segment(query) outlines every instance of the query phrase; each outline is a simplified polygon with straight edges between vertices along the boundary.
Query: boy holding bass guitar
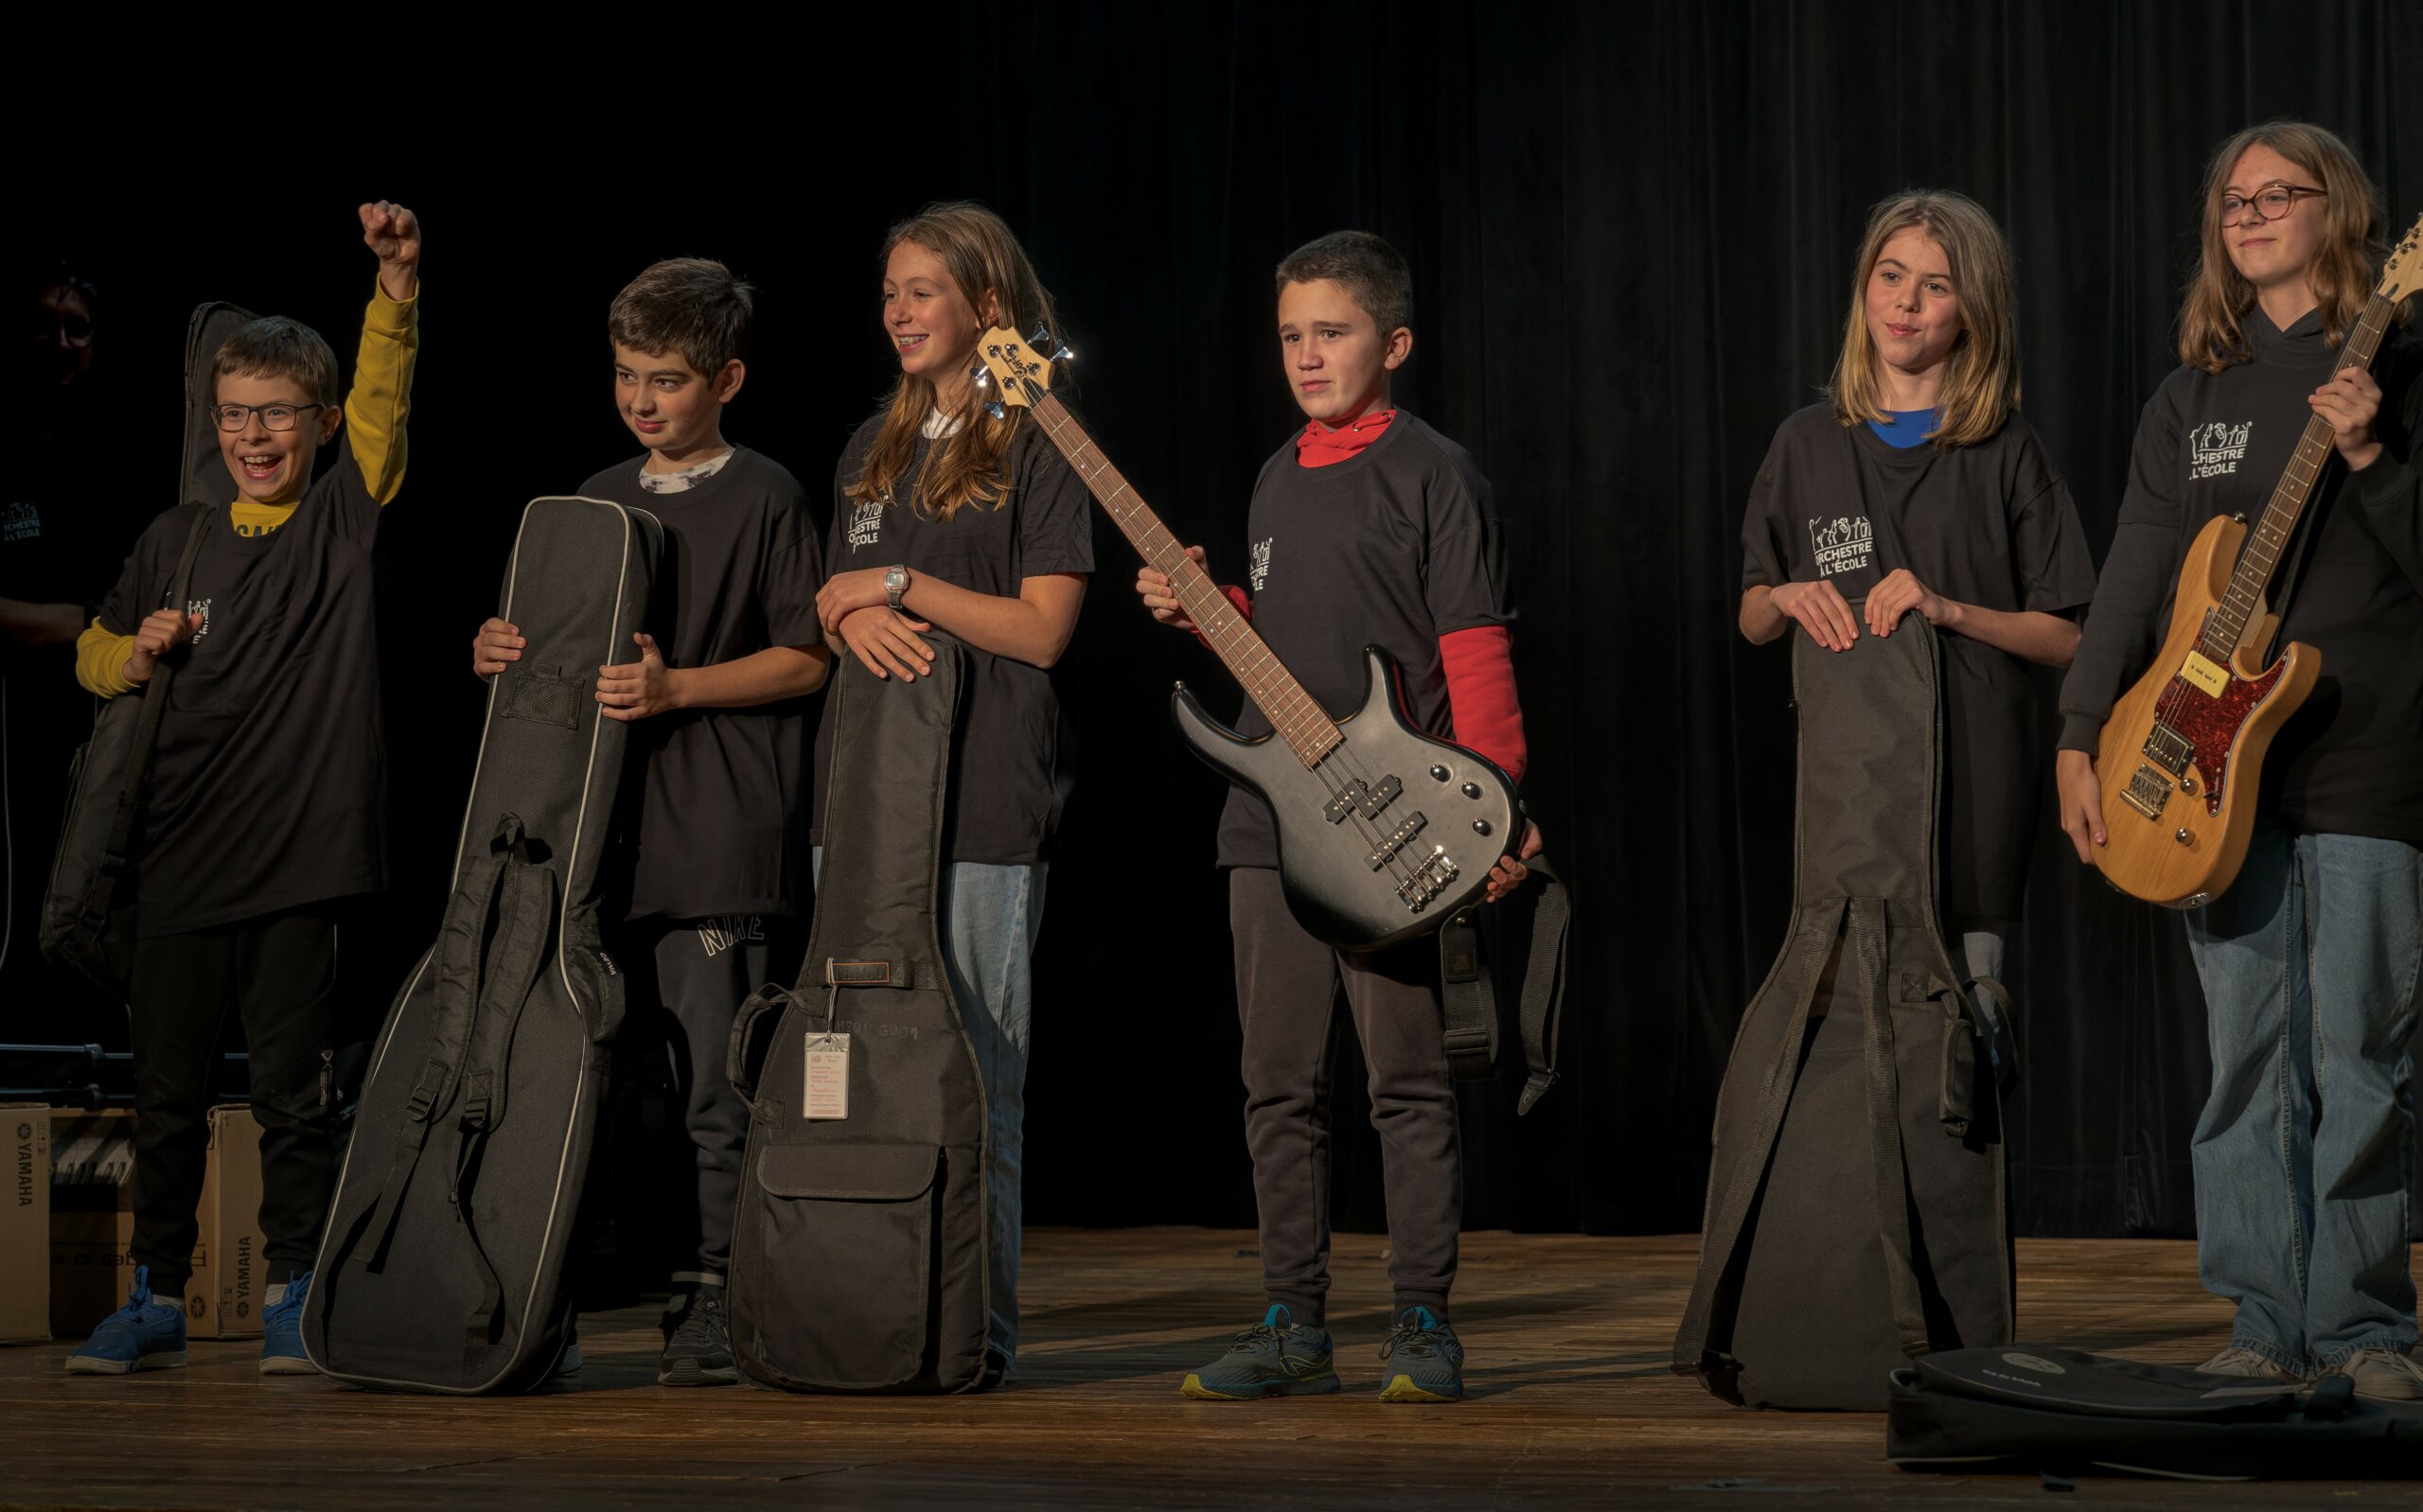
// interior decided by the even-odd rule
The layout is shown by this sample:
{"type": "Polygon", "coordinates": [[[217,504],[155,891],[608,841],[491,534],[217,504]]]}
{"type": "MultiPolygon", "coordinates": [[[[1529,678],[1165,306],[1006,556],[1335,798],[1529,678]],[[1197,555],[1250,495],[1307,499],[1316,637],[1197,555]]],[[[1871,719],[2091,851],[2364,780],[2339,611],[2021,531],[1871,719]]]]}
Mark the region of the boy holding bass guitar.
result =
{"type": "MultiPolygon", "coordinates": [[[[1411,354],[1411,279],[1402,255],[1376,235],[1344,231],[1311,241],[1278,266],[1278,331],[1283,371],[1308,423],[1263,466],[1248,511],[1247,591],[1223,589],[1323,710],[1353,710],[1368,686],[1364,646],[1379,645],[1400,663],[1406,712],[1416,728],[1459,741],[1519,779],[1527,755],[1509,654],[1512,603],[1490,486],[1464,450],[1389,401],[1390,377],[1411,354]]],[[[1337,1391],[1324,1310],[1329,1284],[1329,1059],[1335,1001],[1341,986],[1369,1065],[1372,1122],[1382,1137],[1395,1327],[1383,1351],[1386,1402],[1459,1400],[1463,1353],[1448,1314],[1460,1217],[1460,1165],[1435,948],[1426,937],[1365,954],[1336,950],[1304,930],[1283,898],[1272,818],[1262,800],[1234,788],[1219,829],[1218,862],[1229,871],[1248,1145],[1252,1152],[1267,1311],[1217,1360],[1185,1378],[1184,1395],[1216,1400],[1337,1391]]],[[[1167,574],[1146,566],[1135,587],[1159,622],[1194,631],[1167,574]]],[[[1492,867],[1488,894],[1494,900],[1522,884],[1529,870],[1511,854],[1492,867]]],[[[1249,700],[1240,729],[1248,738],[1271,733],[1270,720],[1249,700]]],[[[1528,859],[1541,850],[1537,826],[1525,825],[1516,853],[1528,859]]]]}
{"type": "MultiPolygon", "coordinates": [[[[2288,558],[2221,660],[2261,669],[2294,642],[2312,693],[2278,729],[2262,772],[2256,718],[2237,742],[2207,752],[2198,732],[2242,685],[2200,652],[2167,664],[2213,684],[2214,698],[2169,696],[2164,718],[2198,746],[2178,785],[2201,805],[2261,797],[2235,883],[2181,900],[2209,1013],[2214,1081],[2192,1145],[2202,1267],[2205,1286],[2238,1305],[2232,1340],[2203,1369],[2283,1380],[2344,1373],[2360,1396],[2423,1400],[2409,1243],[2414,1039],[2423,938],[2423,521],[2413,445],[2423,415],[2422,353],[2373,294],[2380,198],[2346,147],[2319,127],[2282,121],[2238,132],[2211,159],[2202,202],[2202,259],[2180,320],[2182,363],[2145,406],[2117,530],[2061,702],[2060,815],[2081,860],[2115,870],[2148,808],[2175,807],[2153,739],[2098,772],[2095,756],[2127,684],[2153,666],[2166,618],[2205,585],[2173,580],[2203,527],[2231,516],[2255,519],[2283,473],[2310,491],[2304,526],[2279,541],[2267,521],[2248,549],[2288,558]],[[2372,376],[2333,357],[2383,333],[2372,376]],[[2299,441],[2316,415],[2330,438],[2299,441]]],[[[2166,812],[2161,835],[2186,848],[2197,836],[2166,812]]]]}

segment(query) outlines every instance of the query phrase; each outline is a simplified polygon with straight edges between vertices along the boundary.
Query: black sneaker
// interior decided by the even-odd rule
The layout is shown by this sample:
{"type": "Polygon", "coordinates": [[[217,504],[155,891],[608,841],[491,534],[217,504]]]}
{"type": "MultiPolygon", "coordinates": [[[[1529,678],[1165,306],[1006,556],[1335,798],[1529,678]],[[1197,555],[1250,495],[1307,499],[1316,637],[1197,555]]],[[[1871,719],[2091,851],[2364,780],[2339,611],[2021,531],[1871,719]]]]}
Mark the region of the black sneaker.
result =
{"type": "Polygon", "coordinates": [[[724,1308],[723,1287],[719,1284],[700,1284],[692,1292],[676,1295],[660,1323],[666,1340],[660,1363],[658,1382],[666,1386],[695,1386],[736,1384],[740,1379],[731,1350],[728,1320],[724,1308]]]}

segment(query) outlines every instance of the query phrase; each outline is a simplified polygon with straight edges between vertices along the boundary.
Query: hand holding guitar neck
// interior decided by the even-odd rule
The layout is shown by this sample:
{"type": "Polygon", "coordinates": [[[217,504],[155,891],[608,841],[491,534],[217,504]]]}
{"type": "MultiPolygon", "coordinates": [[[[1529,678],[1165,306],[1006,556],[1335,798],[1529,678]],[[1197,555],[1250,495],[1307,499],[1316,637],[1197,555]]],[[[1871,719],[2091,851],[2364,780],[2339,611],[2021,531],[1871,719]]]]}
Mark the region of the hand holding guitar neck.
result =
{"type": "MultiPolygon", "coordinates": [[[[1139,569],[1136,589],[1145,606],[1158,623],[1191,633],[1199,633],[1199,627],[1187,615],[1176,596],[1176,590],[1170,576],[1148,564],[1139,569]]],[[[1205,559],[1204,550],[1199,546],[1185,547],[1185,555],[1199,567],[1205,559]]]]}

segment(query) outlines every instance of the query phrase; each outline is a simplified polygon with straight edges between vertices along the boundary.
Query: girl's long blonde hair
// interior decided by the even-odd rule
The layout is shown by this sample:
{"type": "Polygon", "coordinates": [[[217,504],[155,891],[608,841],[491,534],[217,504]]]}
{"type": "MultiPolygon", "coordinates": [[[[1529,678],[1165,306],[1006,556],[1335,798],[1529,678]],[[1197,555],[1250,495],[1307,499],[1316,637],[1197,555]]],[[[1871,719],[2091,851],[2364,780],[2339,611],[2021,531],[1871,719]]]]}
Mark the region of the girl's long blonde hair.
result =
{"type": "Polygon", "coordinates": [[[1881,202],[1871,212],[1859,252],[1843,344],[1827,392],[1844,427],[1890,418],[1882,402],[1878,355],[1866,318],[1866,288],[1887,240],[1904,229],[1920,228],[1944,250],[1964,326],[1952,350],[1938,401],[1940,421],[1929,439],[1941,448],[1975,445],[1996,434],[2021,402],[2012,259],[2007,238],[1990,213],[1966,196],[1947,191],[1911,190],[1881,202]]]}
{"type": "MultiPolygon", "coordinates": [[[[945,519],[970,502],[999,508],[1011,490],[1003,461],[1027,412],[1012,407],[998,420],[985,413],[982,396],[970,386],[955,407],[952,432],[935,441],[911,500],[896,501],[893,493],[911,467],[922,431],[937,407],[937,390],[931,379],[903,373],[887,398],[881,424],[859,476],[845,486],[847,496],[858,502],[908,502],[921,513],[945,519]]],[[[936,202],[890,229],[881,248],[883,259],[906,242],[933,253],[976,313],[980,332],[987,323],[1025,333],[1039,324],[1057,333],[1055,308],[1017,239],[999,215],[973,202],[936,202]],[[985,308],[988,295],[999,306],[988,323],[985,308]]]]}
{"type": "Polygon", "coordinates": [[[2290,215],[2322,214],[2323,238],[2306,275],[2318,300],[2326,340],[2335,347],[2343,342],[2372,295],[2383,217],[2379,193],[2347,147],[2330,131],[2308,123],[2282,120],[2248,128],[2223,141],[2209,161],[2202,189],[2199,269],[2188,284],[2180,317],[2179,349],[2183,364],[2215,374],[2252,356],[2241,323],[2257,293],[2231,261],[2220,223],[2220,200],[2231,171],[2249,148],[2266,146],[2298,167],[2324,194],[2317,204],[2294,203],[2290,215]]]}

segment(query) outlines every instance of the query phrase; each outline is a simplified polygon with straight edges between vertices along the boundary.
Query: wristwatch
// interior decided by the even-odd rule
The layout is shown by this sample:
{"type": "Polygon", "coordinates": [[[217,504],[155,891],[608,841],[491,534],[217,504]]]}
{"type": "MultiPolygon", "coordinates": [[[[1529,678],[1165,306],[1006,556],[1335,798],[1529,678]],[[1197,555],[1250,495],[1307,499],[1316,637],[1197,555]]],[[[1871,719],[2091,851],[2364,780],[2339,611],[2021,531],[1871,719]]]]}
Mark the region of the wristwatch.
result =
{"type": "Polygon", "coordinates": [[[893,565],[886,570],[883,582],[890,607],[895,613],[903,609],[903,596],[910,584],[910,574],[904,565],[893,565]]]}

